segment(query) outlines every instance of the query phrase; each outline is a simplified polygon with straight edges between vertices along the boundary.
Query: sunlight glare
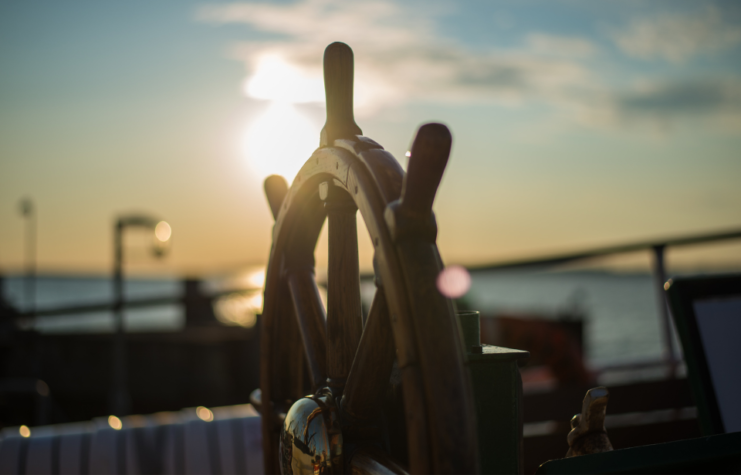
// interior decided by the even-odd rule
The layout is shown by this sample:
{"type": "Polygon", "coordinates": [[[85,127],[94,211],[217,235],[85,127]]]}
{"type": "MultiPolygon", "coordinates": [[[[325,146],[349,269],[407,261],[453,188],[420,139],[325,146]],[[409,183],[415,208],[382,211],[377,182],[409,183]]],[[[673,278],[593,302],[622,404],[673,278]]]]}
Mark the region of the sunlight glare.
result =
{"type": "Polygon", "coordinates": [[[314,77],[308,75],[300,69],[288,63],[278,55],[266,55],[259,59],[255,73],[245,84],[245,92],[248,96],[259,99],[292,103],[324,102],[324,89],[322,77],[318,75],[314,77]]]}
{"type": "Polygon", "coordinates": [[[260,269],[253,271],[243,276],[242,280],[245,288],[255,288],[262,289],[265,283],[266,271],[265,267],[260,269]]]}
{"type": "Polygon", "coordinates": [[[234,292],[220,297],[215,300],[213,304],[214,313],[217,319],[221,322],[228,325],[235,325],[250,328],[256,324],[257,318],[257,314],[262,314],[263,296],[261,291],[253,292],[234,292]]]}
{"type": "Polygon", "coordinates": [[[290,182],[313,152],[318,146],[320,134],[320,126],[312,122],[295,108],[291,103],[282,101],[274,101],[262,116],[258,117],[247,129],[244,144],[245,151],[249,166],[263,179],[273,174],[277,174],[284,177],[290,182]]]}

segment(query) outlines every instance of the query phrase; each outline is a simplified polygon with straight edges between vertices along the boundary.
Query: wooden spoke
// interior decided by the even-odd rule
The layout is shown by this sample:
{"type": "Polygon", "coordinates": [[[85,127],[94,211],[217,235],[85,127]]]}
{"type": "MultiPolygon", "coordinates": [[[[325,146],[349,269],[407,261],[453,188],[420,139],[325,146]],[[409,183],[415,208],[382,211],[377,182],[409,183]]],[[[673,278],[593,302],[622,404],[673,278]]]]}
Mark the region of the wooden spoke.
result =
{"type": "MultiPolygon", "coordinates": [[[[284,299],[278,302],[263,331],[261,357],[266,364],[261,369],[261,390],[260,399],[263,424],[262,431],[264,441],[277,440],[286,412],[293,401],[306,394],[302,387],[304,378],[304,366],[303,351],[300,334],[290,299],[284,299]]],[[[265,473],[278,473],[278,453],[276,444],[266,443],[264,448],[265,473]]],[[[286,296],[289,290],[285,282],[279,282],[278,288],[286,296]]]]}
{"type": "Polygon", "coordinates": [[[385,453],[376,447],[368,446],[359,448],[351,460],[351,474],[356,475],[406,475],[409,473],[398,464],[385,453]]]}
{"type": "Polygon", "coordinates": [[[434,199],[448,160],[452,143],[452,138],[449,130],[445,125],[436,123],[429,123],[420,127],[413,143],[409,159],[408,170],[403,183],[401,202],[405,209],[412,215],[431,213],[434,199]]]}
{"type": "Polygon", "coordinates": [[[404,180],[401,202],[398,206],[387,209],[388,214],[394,217],[396,226],[396,248],[402,264],[407,287],[415,289],[410,297],[415,333],[418,337],[422,374],[425,384],[426,394],[435,395],[429,398],[428,416],[431,439],[430,455],[436,471],[447,473],[461,472],[474,473],[478,471],[479,456],[474,422],[476,415],[468,372],[458,369],[465,367],[465,353],[452,302],[437,290],[436,278],[443,264],[435,244],[436,229],[431,206],[447,161],[451,143],[450,133],[445,125],[432,123],[420,127],[412,148],[408,172],[404,180]]]}
{"type": "Polygon", "coordinates": [[[307,369],[307,363],[305,353],[300,342],[301,340],[300,332],[297,325],[291,327],[291,341],[296,342],[291,349],[287,353],[292,360],[293,368],[291,372],[292,381],[288,385],[290,392],[289,400],[294,401],[308,394],[310,385],[309,380],[309,375],[307,369]]]}
{"type": "MultiPolygon", "coordinates": [[[[279,309],[281,317],[275,319],[276,329],[276,335],[280,335],[279,350],[276,354],[276,366],[285,369],[272,375],[274,391],[272,395],[273,400],[284,401],[292,401],[304,395],[306,388],[302,388],[304,377],[304,368],[305,364],[300,333],[294,314],[293,303],[288,300],[280,304],[279,309]]],[[[283,282],[284,292],[288,291],[287,285],[283,282]]]]}
{"type": "Polygon", "coordinates": [[[313,392],[324,385],[327,377],[326,370],[326,349],[325,312],[314,277],[313,269],[306,268],[292,271],[287,278],[303,343],[313,392]]]}
{"type": "Polygon", "coordinates": [[[329,384],[338,388],[339,393],[349,373],[362,333],[362,316],[360,292],[356,215],[357,209],[355,204],[347,193],[331,186],[324,206],[327,212],[329,257],[328,265],[327,352],[327,374],[329,384]]]}
{"type": "Polygon", "coordinates": [[[274,219],[277,218],[282,203],[288,191],[288,186],[286,180],[282,176],[276,175],[271,175],[264,181],[264,190],[274,219]]]}
{"type": "Polygon", "coordinates": [[[332,145],[336,139],[345,138],[351,138],[357,135],[362,135],[362,131],[354,121],[353,104],[353,92],[354,58],[352,50],[345,44],[337,42],[326,47],[324,58],[324,70],[327,112],[327,119],[325,125],[320,134],[320,142],[322,146],[332,145]]]}
{"type": "Polygon", "coordinates": [[[357,419],[366,419],[372,417],[375,411],[383,401],[384,395],[388,387],[395,354],[395,346],[390,322],[388,305],[385,294],[382,288],[378,288],[371,306],[367,321],[343,394],[341,406],[344,412],[357,419]]]}

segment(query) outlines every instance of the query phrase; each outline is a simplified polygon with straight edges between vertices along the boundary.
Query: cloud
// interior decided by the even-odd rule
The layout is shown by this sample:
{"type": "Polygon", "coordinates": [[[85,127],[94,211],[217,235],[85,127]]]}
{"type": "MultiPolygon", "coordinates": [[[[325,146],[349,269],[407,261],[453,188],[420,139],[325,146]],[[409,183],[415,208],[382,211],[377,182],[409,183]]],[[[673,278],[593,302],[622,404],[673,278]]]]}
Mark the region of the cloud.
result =
{"type": "Polygon", "coordinates": [[[550,35],[539,33],[533,33],[527,37],[526,44],[532,51],[548,55],[569,57],[584,58],[591,56],[598,50],[592,42],[580,37],[566,37],[550,35]]]}
{"type": "Polygon", "coordinates": [[[330,0],[309,0],[301,2],[279,5],[268,3],[237,3],[206,6],[199,13],[200,19],[218,23],[240,23],[247,24],[259,31],[284,34],[295,40],[322,44],[335,41],[339,36],[347,41],[369,43],[368,33],[374,34],[372,42],[380,47],[388,48],[398,44],[419,43],[418,35],[428,36],[432,34],[431,27],[421,15],[406,16],[402,6],[386,1],[378,1],[347,3],[330,0]]]}
{"type": "Polygon", "coordinates": [[[709,121],[713,124],[729,130],[741,130],[741,81],[737,79],[695,79],[676,82],[665,82],[646,85],[630,92],[617,95],[615,99],[615,106],[620,115],[627,120],[637,119],[651,122],[665,128],[679,118],[695,121],[709,121]]]}
{"type": "Polygon", "coordinates": [[[623,91],[609,91],[603,94],[594,96],[587,104],[582,104],[577,109],[577,115],[582,123],[605,127],[644,127],[648,125],[652,129],[664,131],[679,123],[705,123],[730,131],[741,131],[741,79],[694,78],[678,80],[662,80],[646,82],[623,91]]]}
{"type": "Polygon", "coordinates": [[[362,2],[339,2],[327,0],[308,0],[288,5],[275,5],[267,3],[214,5],[203,8],[199,13],[200,20],[218,23],[242,23],[262,32],[283,36],[277,40],[244,42],[232,48],[232,55],[245,63],[249,75],[253,74],[265,57],[279,57],[301,68],[307,77],[321,77],[319,54],[332,41],[343,41],[351,45],[356,53],[356,102],[361,113],[408,102],[430,100],[449,102],[469,102],[496,101],[511,103],[563,94],[566,89],[586,87],[590,82],[588,70],[574,61],[543,53],[548,49],[582,56],[592,51],[586,40],[539,35],[529,38],[534,51],[499,51],[475,52],[453,39],[444,37],[436,28],[436,16],[441,12],[420,12],[389,1],[362,2]]]}
{"type": "Polygon", "coordinates": [[[741,42],[741,25],[726,22],[716,8],[708,7],[704,11],[691,13],[665,13],[652,19],[636,19],[626,28],[611,35],[619,48],[626,54],[632,57],[643,59],[661,58],[673,62],[683,62],[697,55],[720,51],[734,46],[741,42]]]}
{"type": "Polygon", "coordinates": [[[649,114],[657,116],[668,116],[678,114],[705,115],[722,109],[729,110],[741,110],[741,85],[738,81],[726,82],[715,80],[696,80],[677,83],[668,83],[647,85],[627,94],[622,94],[617,97],[619,108],[629,114],[649,114]]]}
{"type": "MultiPolygon", "coordinates": [[[[736,129],[741,128],[738,113],[739,79],[688,80],[683,78],[652,79],[637,87],[617,89],[599,72],[604,70],[604,57],[598,67],[594,62],[598,49],[592,41],[581,37],[548,35],[542,32],[524,33],[518,49],[474,48],[440,32],[439,24],[447,12],[433,9],[419,10],[388,0],[349,2],[332,0],[303,0],[292,4],[238,3],[205,6],[197,13],[200,20],[213,23],[240,23],[263,33],[266,39],[242,42],[233,46],[230,55],[246,64],[246,84],[259,79],[267,86],[273,85],[269,78],[261,76],[265,63],[279,58],[305,80],[300,96],[310,101],[323,98],[320,54],[332,41],[344,41],[354,48],[356,65],[355,85],[356,111],[360,117],[408,103],[496,104],[515,105],[529,103],[546,104],[562,117],[591,127],[623,128],[637,122],[665,125],[688,120],[704,120],[715,125],[720,120],[736,129]]],[[[684,58],[703,49],[727,47],[735,43],[738,29],[724,24],[715,9],[707,9],[703,15],[693,17],[670,15],[654,20],[635,21],[615,40],[630,54],[646,56],[661,55],[670,58],[684,58]],[[683,33],[693,39],[683,42],[675,39],[683,33]]],[[[282,97],[298,97],[296,85],[281,93],[282,97]]],[[[630,70],[624,70],[622,83],[631,82],[630,70]]]]}

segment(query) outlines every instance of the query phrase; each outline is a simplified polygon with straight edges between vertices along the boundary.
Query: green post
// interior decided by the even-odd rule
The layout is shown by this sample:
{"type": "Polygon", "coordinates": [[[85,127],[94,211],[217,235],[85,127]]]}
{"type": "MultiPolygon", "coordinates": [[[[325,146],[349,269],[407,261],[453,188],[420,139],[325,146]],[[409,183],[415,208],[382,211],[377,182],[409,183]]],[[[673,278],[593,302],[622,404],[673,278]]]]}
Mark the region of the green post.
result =
{"type": "Polygon", "coordinates": [[[525,351],[480,344],[480,316],[478,311],[466,311],[458,314],[467,352],[468,365],[473,386],[477,417],[479,451],[481,459],[481,472],[487,474],[523,474],[523,452],[522,448],[523,422],[522,382],[518,366],[529,358],[529,353],[525,351]]]}

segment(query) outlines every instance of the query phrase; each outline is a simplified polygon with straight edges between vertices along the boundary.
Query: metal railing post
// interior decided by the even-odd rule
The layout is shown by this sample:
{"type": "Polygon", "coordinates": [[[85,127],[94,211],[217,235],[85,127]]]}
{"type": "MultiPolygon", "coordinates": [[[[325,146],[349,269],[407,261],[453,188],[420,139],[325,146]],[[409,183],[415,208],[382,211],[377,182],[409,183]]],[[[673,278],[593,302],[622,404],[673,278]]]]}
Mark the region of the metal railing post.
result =
{"type": "Polygon", "coordinates": [[[676,365],[677,361],[672,332],[672,324],[665,292],[664,285],[666,281],[666,277],[664,253],[666,246],[663,244],[652,246],[653,258],[653,272],[654,282],[657,294],[657,299],[662,327],[662,331],[664,351],[664,358],[669,364],[671,377],[676,377],[676,365]]]}
{"type": "Polygon", "coordinates": [[[126,346],[124,322],[123,303],[124,299],[123,278],[123,236],[124,224],[121,220],[117,220],[114,233],[114,273],[113,277],[114,321],[114,329],[112,351],[112,360],[113,366],[111,398],[111,413],[120,416],[128,414],[130,407],[127,376],[126,346]]]}

